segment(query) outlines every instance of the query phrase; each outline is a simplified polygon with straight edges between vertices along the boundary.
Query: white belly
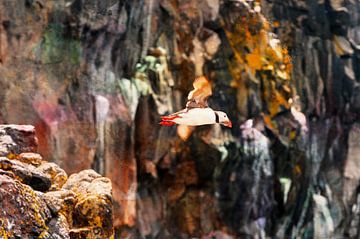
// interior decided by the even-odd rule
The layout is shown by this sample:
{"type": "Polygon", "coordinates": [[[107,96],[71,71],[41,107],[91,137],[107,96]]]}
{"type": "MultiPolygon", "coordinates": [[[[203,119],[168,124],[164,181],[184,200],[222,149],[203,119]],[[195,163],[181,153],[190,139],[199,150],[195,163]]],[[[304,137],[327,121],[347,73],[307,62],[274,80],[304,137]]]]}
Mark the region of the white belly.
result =
{"type": "Polygon", "coordinates": [[[181,113],[178,115],[182,118],[177,118],[172,121],[176,123],[184,125],[194,126],[212,124],[216,123],[215,120],[215,115],[214,111],[210,108],[194,108],[189,110],[185,113],[181,113]]]}

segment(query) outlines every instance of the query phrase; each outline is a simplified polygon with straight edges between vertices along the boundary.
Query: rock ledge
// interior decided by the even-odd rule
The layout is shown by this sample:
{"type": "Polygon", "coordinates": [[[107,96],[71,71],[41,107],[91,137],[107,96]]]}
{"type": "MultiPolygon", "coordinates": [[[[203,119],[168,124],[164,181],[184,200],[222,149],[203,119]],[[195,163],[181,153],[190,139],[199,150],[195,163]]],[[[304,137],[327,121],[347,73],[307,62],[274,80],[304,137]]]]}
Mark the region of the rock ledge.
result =
{"type": "Polygon", "coordinates": [[[111,181],[90,169],[82,171],[69,177],[64,170],[54,163],[46,162],[37,152],[37,141],[34,127],[29,125],[0,125],[0,208],[0,238],[32,238],[63,239],[81,239],[90,238],[103,239],[113,238],[113,210],[111,181]]]}

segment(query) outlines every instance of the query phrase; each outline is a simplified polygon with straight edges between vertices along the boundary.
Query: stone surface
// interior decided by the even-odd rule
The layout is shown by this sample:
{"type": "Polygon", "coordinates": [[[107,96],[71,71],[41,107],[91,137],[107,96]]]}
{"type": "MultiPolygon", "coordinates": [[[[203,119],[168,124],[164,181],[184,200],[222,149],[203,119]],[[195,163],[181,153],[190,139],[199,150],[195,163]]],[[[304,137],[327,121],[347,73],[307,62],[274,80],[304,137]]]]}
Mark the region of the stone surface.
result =
{"type": "Polygon", "coordinates": [[[51,186],[49,190],[60,190],[65,183],[67,181],[68,177],[65,171],[58,166],[57,164],[48,162],[44,162],[40,164],[36,169],[38,171],[49,177],[51,181],[51,186]]]}
{"type": "Polygon", "coordinates": [[[50,211],[43,200],[35,194],[33,190],[29,186],[22,184],[18,181],[4,175],[0,175],[0,185],[1,183],[0,195],[1,199],[0,203],[1,209],[0,216],[2,223],[0,227],[0,236],[4,238],[40,238],[46,234],[48,230],[47,224],[51,216],[50,211]]]}
{"type": "MultiPolygon", "coordinates": [[[[79,173],[80,177],[72,176],[67,183],[67,175],[64,170],[55,164],[42,160],[41,156],[34,152],[22,152],[18,149],[30,150],[36,140],[33,127],[10,125],[10,129],[31,129],[31,134],[18,134],[16,139],[12,142],[10,151],[6,157],[0,157],[0,205],[2,209],[0,213],[0,238],[35,238],[58,239],[83,238],[109,238],[113,237],[112,202],[112,189],[110,180],[101,176],[93,171],[83,171],[79,173]],[[83,231],[90,230],[90,235],[79,237],[73,236],[73,231],[83,231]],[[66,186],[69,190],[61,188],[66,184],[66,186]]],[[[4,145],[2,140],[17,134],[10,130],[7,135],[0,139],[0,144],[4,145]]]]}
{"type": "Polygon", "coordinates": [[[61,214],[60,214],[56,217],[52,218],[48,224],[49,229],[48,234],[48,238],[61,239],[71,239],[69,230],[70,232],[69,226],[65,217],[61,214]]]}
{"type": "MultiPolygon", "coordinates": [[[[285,234],[293,237],[315,237],[352,238],[355,234],[360,235],[353,225],[358,225],[357,201],[359,184],[356,152],[358,151],[357,140],[359,116],[360,112],[357,107],[357,90],[359,82],[359,52],[357,48],[358,18],[359,3],[355,1],[302,1],[303,7],[294,7],[299,1],[280,1],[264,2],[265,15],[275,23],[279,38],[287,47],[292,56],[293,68],[293,78],[305,114],[309,121],[309,137],[303,138],[303,142],[298,141],[295,145],[289,145],[287,153],[294,152],[288,157],[278,156],[277,176],[289,176],[289,167],[285,166],[289,162],[294,165],[292,175],[293,183],[289,192],[290,202],[283,206],[282,218],[290,224],[277,231],[284,230],[285,234]],[[312,220],[307,219],[305,215],[311,215],[312,220]]],[[[278,153],[285,152],[279,148],[278,153]]]]}
{"type": "Polygon", "coordinates": [[[33,165],[37,167],[38,166],[43,162],[43,160],[40,154],[35,153],[31,153],[27,152],[28,153],[22,153],[16,157],[17,160],[24,163],[33,165]]]}
{"type": "MultiPolygon", "coordinates": [[[[97,236],[94,238],[109,238],[113,233],[112,228],[113,228],[112,201],[112,192],[111,181],[108,179],[103,177],[92,170],[84,170],[77,174],[71,175],[68,180],[63,186],[63,189],[73,191],[76,195],[76,202],[73,213],[73,226],[76,228],[89,228],[89,232],[88,238],[92,238],[90,235],[97,236]]],[[[72,234],[77,234],[81,238],[85,238],[82,235],[82,229],[76,233],[74,232],[78,230],[72,231],[72,234]]],[[[75,235],[70,238],[78,238],[75,235]]]]}
{"type": "Polygon", "coordinates": [[[60,212],[64,215],[67,220],[68,223],[71,227],[73,224],[73,219],[72,217],[75,205],[77,201],[75,193],[71,191],[67,190],[58,190],[60,191],[55,191],[47,192],[42,195],[42,197],[46,202],[49,208],[52,212],[52,213],[56,214],[60,212]]]}
{"type": "Polygon", "coordinates": [[[0,141],[1,143],[0,148],[0,152],[1,156],[6,156],[10,154],[17,154],[29,152],[36,152],[38,144],[37,145],[37,140],[35,136],[35,128],[31,125],[0,125],[0,141]]]}
{"type": "Polygon", "coordinates": [[[22,163],[16,160],[12,160],[5,157],[0,157],[0,169],[7,171],[9,171],[13,173],[16,179],[20,180],[21,182],[30,186],[35,190],[42,191],[48,191],[51,186],[51,180],[49,176],[45,174],[40,171],[35,167],[31,165],[22,163]]]}

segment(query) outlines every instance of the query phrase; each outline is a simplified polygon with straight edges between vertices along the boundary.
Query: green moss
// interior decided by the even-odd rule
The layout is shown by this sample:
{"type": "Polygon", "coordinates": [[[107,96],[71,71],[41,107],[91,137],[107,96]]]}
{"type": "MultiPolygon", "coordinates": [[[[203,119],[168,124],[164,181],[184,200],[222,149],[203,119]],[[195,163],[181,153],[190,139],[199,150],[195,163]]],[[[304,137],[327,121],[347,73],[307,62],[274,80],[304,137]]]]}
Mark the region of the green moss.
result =
{"type": "Polygon", "coordinates": [[[81,43],[78,39],[70,38],[65,36],[64,27],[60,24],[49,24],[43,34],[43,39],[41,43],[35,48],[36,53],[40,58],[43,64],[54,64],[64,62],[69,63],[72,65],[79,65],[81,58],[82,52],[81,43]]]}

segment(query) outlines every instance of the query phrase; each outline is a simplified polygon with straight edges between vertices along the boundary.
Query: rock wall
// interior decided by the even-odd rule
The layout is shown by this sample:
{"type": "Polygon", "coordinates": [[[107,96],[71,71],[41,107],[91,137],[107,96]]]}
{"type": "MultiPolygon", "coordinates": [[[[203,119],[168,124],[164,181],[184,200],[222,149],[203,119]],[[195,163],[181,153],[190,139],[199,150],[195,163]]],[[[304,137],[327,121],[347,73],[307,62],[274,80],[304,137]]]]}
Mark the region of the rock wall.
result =
{"type": "Polygon", "coordinates": [[[356,1],[332,1],[281,1],[263,2],[265,13],[277,28],[273,29],[278,35],[283,44],[287,46],[293,60],[293,71],[292,78],[302,102],[303,109],[310,121],[305,163],[303,170],[312,172],[303,178],[307,183],[302,183],[302,191],[297,194],[297,205],[301,207],[303,215],[311,215],[312,220],[292,220],[288,229],[288,233],[301,236],[310,235],[319,238],[329,237],[340,238],[353,238],[359,235],[357,226],[358,190],[358,179],[359,169],[353,162],[359,160],[359,156],[354,154],[358,149],[357,139],[358,125],[360,113],[359,108],[359,15],[360,4],[356,1]],[[302,230],[291,230],[290,226],[302,227],[302,230]]]}
{"type": "MultiPolygon", "coordinates": [[[[53,1],[31,0],[5,0],[0,3],[0,95],[0,122],[35,125],[41,154],[46,160],[58,163],[68,174],[91,168],[112,179],[114,200],[114,224],[117,229],[116,238],[239,238],[246,238],[270,236],[282,238],[302,237],[306,238],[343,237],[357,235],[358,214],[356,210],[358,178],[357,165],[357,131],[359,118],[358,69],[358,3],[349,1],[297,1],[141,0],[130,1],[122,0],[65,0],[53,1]],[[194,77],[205,74],[212,83],[214,91],[209,103],[213,108],[225,110],[233,121],[233,129],[224,129],[219,126],[190,128],[180,127],[163,128],[158,125],[159,115],[170,113],[183,108],[194,77]]],[[[86,221],[81,219],[77,224],[82,227],[86,221]]]]}

